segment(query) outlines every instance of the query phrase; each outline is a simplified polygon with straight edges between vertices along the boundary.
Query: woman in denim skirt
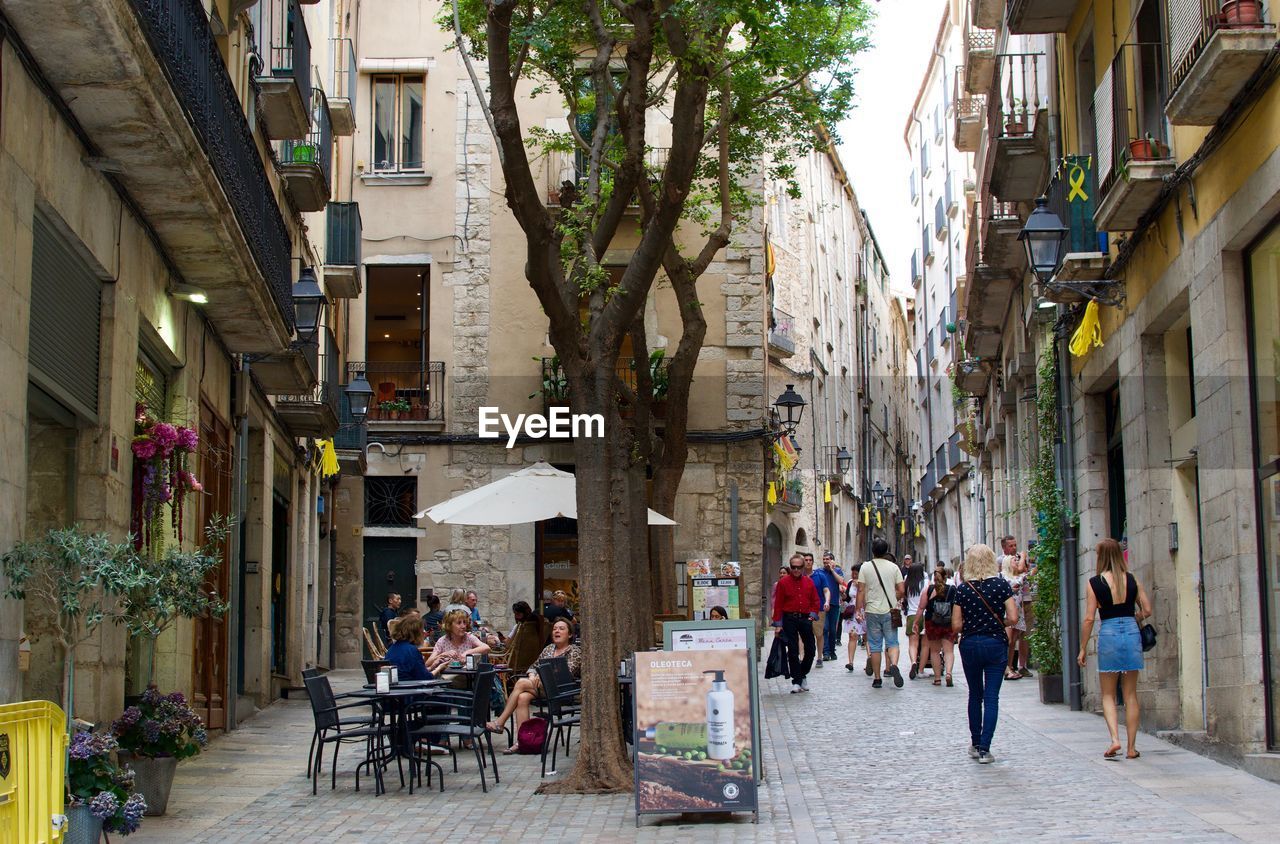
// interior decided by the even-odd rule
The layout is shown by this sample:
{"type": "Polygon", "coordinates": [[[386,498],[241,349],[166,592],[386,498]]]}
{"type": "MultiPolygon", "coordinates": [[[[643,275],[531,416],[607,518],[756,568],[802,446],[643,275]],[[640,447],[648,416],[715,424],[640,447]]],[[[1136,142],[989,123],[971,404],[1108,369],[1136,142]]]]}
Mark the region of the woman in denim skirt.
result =
{"type": "Polygon", "coordinates": [[[1150,601],[1140,582],[1128,570],[1123,551],[1116,540],[1108,538],[1101,541],[1096,547],[1097,573],[1089,582],[1088,601],[1077,662],[1083,668],[1086,664],[1086,651],[1096,615],[1101,619],[1097,649],[1104,718],[1110,733],[1111,743],[1103,758],[1117,760],[1120,748],[1116,695],[1117,686],[1121,684],[1126,708],[1126,724],[1128,743],[1126,759],[1139,759],[1136,742],[1140,719],[1140,708],[1137,693],[1138,672],[1144,667],[1139,622],[1151,615],[1150,601]]]}

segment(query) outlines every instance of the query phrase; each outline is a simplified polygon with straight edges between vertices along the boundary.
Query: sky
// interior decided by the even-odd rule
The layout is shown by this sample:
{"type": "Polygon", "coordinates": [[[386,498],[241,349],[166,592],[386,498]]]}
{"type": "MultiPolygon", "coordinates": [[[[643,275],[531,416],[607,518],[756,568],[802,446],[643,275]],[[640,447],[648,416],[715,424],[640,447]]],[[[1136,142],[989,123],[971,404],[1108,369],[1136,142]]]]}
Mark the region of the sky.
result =
{"type": "Polygon", "coordinates": [[[911,252],[918,241],[914,210],[909,201],[908,184],[911,162],[902,134],[929,57],[947,0],[883,0],[875,4],[876,18],[872,35],[872,48],[860,54],[857,61],[856,106],[850,118],[839,126],[839,155],[852,180],[862,209],[866,212],[888,266],[893,289],[910,296],[909,264],[911,252]]]}

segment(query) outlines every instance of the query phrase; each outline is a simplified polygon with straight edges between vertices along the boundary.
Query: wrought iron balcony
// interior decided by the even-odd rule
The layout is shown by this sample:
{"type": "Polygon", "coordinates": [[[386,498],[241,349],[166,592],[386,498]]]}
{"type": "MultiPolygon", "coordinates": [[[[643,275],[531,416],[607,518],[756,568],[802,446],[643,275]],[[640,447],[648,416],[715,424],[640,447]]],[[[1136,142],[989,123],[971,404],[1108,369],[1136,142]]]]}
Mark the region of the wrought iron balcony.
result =
{"type": "Polygon", "coordinates": [[[333,143],[327,99],[322,89],[316,88],[312,91],[311,130],[300,140],[285,140],[280,142],[280,171],[288,197],[298,211],[311,212],[322,210],[330,197],[332,151],[333,143]]]}
{"type": "Polygon", "coordinates": [[[803,507],[804,493],[803,481],[800,477],[782,479],[778,483],[776,508],[781,511],[791,513],[799,511],[803,507]]]}
{"type": "Polygon", "coordinates": [[[1237,4],[1228,11],[1219,0],[1168,0],[1168,32],[1172,95],[1164,108],[1169,120],[1174,125],[1213,125],[1266,59],[1276,42],[1276,25],[1265,21],[1258,9],[1237,4]]]}
{"type": "Polygon", "coordinates": [[[358,74],[353,41],[349,38],[330,38],[330,55],[333,78],[330,88],[329,105],[333,134],[340,136],[349,136],[355,133],[358,83],[358,74]]]}
{"type": "Polygon", "coordinates": [[[356,374],[363,373],[375,392],[368,413],[368,422],[428,422],[437,426],[446,420],[445,391],[445,365],[442,361],[418,361],[349,361],[347,367],[348,381],[353,380],[356,374]]]}
{"type": "Polygon", "coordinates": [[[267,136],[273,139],[296,139],[305,136],[309,123],[308,111],[312,102],[312,81],[311,44],[303,16],[296,0],[262,0],[250,11],[261,65],[256,75],[259,91],[260,112],[267,136]]]}
{"type": "Polygon", "coordinates": [[[276,412],[295,436],[325,438],[331,436],[337,431],[339,424],[338,392],[341,388],[339,382],[338,350],[335,338],[330,330],[325,328],[317,338],[318,345],[313,347],[318,349],[317,371],[320,377],[315,387],[307,393],[277,396],[276,412]]]}
{"type": "Polygon", "coordinates": [[[992,194],[1004,201],[1032,201],[1043,190],[1048,160],[1048,124],[1049,78],[1045,55],[1037,53],[1002,54],[997,58],[993,92],[988,102],[988,134],[993,141],[988,144],[990,187],[992,194]]]}
{"type": "Polygon", "coordinates": [[[324,274],[326,288],[330,295],[339,298],[354,298],[359,296],[361,288],[361,260],[362,224],[358,202],[330,202],[326,207],[326,232],[324,274]]]}
{"type": "Polygon", "coordinates": [[[777,308],[772,309],[768,335],[768,345],[770,353],[779,359],[794,356],[796,349],[794,318],[795,317],[777,308]]]}
{"type": "Polygon", "coordinates": [[[968,93],[976,95],[987,93],[992,83],[995,66],[995,30],[976,27],[967,20],[964,32],[964,50],[965,88],[968,93]]]}
{"type": "Polygon", "coordinates": [[[983,127],[985,123],[985,96],[970,94],[965,91],[963,85],[964,68],[959,68],[956,72],[955,80],[954,123],[953,141],[957,150],[961,152],[977,152],[983,127]]]}

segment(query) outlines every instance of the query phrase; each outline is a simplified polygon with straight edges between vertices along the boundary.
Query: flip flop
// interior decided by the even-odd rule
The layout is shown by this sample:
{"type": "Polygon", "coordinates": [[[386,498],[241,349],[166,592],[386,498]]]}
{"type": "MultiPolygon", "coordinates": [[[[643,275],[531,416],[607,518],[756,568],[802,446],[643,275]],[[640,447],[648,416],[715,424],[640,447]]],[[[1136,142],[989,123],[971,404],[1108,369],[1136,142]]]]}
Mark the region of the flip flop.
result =
{"type": "Polygon", "coordinates": [[[494,722],[491,721],[486,724],[486,728],[490,733],[499,734],[505,733],[505,728],[499,726],[494,722]]]}
{"type": "Polygon", "coordinates": [[[1128,759],[1137,759],[1141,757],[1141,753],[1135,749],[1131,754],[1127,754],[1126,757],[1128,759]]]}
{"type": "Polygon", "coordinates": [[[1120,745],[1116,745],[1103,753],[1104,759],[1111,760],[1117,760],[1121,749],[1120,745]]]}
{"type": "Polygon", "coordinates": [[[518,744],[500,751],[502,755],[512,755],[517,754],[520,752],[518,744]]]}

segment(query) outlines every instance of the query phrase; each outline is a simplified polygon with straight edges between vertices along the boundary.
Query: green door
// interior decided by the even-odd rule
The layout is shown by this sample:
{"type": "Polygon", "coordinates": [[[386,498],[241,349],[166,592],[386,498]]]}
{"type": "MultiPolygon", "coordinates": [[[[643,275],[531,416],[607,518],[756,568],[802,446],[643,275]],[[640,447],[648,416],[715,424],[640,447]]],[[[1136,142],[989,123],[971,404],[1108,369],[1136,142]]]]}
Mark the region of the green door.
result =
{"type": "Polygon", "coordinates": [[[416,606],[417,598],[415,565],[416,539],[412,537],[369,537],[364,539],[363,599],[362,614],[366,628],[376,622],[379,612],[386,604],[386,595],[390,592],[398,592],[402,597],[402,608],[416,606]]]}

